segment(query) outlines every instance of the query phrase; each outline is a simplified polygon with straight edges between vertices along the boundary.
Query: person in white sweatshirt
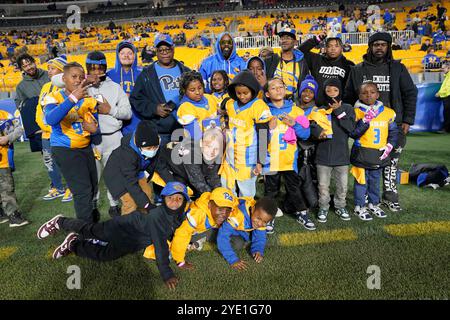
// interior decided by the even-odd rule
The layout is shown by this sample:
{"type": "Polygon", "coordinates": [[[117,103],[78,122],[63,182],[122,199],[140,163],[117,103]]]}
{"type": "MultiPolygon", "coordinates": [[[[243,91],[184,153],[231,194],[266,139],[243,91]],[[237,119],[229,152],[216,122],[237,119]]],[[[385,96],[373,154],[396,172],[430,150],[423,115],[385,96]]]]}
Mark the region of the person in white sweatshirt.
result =
{"type": "MultiPolygon", "coordinates": [[[[91,86],[88,90],[88,94],[98,100],[99,125],[102,137],[102,142],[94,148],[96,159],[97,172],[98,180],[100,180],[102,171],[107,161],[113,150],[120,146],[122,135],[121,131],[122,125],[122,121],[131,119],[132,114],[131,107],[128,97],[120,85],[116,83],[106,76],[107,65],[105,55],[99,51],[93,51],[88,54],[86,61],[86,68],[89,75],[96,75],[100,77],[100,82],[91,86]]],[[[109,214],[111,217],[120,215],[119,201],[115,201],[108,190],[107,195],[110,203],[109,214]]],[[[101,196],[99,190],[96,197],[96,204],[101,196]]]]}

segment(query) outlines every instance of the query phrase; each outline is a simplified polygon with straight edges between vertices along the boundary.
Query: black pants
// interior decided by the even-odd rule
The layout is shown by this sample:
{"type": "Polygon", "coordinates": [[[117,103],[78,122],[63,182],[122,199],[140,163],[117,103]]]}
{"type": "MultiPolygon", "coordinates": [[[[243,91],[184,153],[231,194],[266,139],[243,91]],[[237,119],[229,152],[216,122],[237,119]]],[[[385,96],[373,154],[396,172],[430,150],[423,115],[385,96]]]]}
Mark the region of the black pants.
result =
{"type": "Polygon", "coordinates": [[[398,139],[397,143],[392,152],[391,155],[390,165],[385,167],[383,170],[383,192],[382,199],[391,202],[399,202],[399,198],[397,186],[397,175],[399,159],[404,148],[406,144],[406,137],[403,132],[401,126],[399,126],[399,130],[398,139]]]}
{"type": "Polygon", "coordinates": [[[109,261],[117,259],[127,254],[132,253],[135,251],[132,247],[120,244],[120,241],[115,241],[114,234],[114,229],[116,226],[112,220],[100,223],[88,223],[83,220],[70,218],[60,218],[58,223],[63,230],[70,232],[75,232],[79,234],[79,239],[73,242],[71,249],[76,255],[82,257],[98,261],[109,261]],[[100,244],[99,240],[105,242],[100,244]]]}
{"type": "Polygon", "coordinates": [[[74,201],[74,206],[77,218],[89,222],[94,222],[97,218],[94,211],[94,198],[97,193],[98,184],[97,179],[97,174],[95,160],[92,148],[90,146],[82,149],[74,149],[62,147],[52,147],[52,154],[73,195],[74,201]]]}
{"type": "Polygon", "coordinates": [[[443,113],[444,121],[444,125],[443,130],[449,133],[450,133],[450,96],[449,96],[443,99],[444,110],[443,113]]]}
{"type": "Polygon", "coordinates": [[[290,210],[294,209],[296,213],[307,209],[302,193],[300,189],[301,179],[295,171],[281,171],[275,174],[265,175],[265,196],[275,199],[280,189],[281,185],[281,178],[283,177],[285,182],[286,196],[284,203],[285,205],[279,207],[285,209],[288,208],[293,208],[290,210]]]}

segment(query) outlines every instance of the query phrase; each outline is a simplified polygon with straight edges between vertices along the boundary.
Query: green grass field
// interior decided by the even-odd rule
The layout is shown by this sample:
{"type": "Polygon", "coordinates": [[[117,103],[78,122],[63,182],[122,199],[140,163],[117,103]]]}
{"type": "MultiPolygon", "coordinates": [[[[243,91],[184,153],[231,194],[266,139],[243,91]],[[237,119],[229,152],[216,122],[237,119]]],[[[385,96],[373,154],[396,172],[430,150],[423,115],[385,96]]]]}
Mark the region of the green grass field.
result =
{"type": "MultiPolygon", "coordinates": [[[[175,271],[181,280],[175,292],[169,292],[160,278],[155,262],[147,261],[138,253],[110,263],[99,263],[72,256],[56,261],[51,260],[52,251],[64,238],[64,233],[45,240],[37,240],[35,233],[41,224],[58,213],[62,213],[70,217],[74,216],[73,203],[62,204],[59,199],[48,202],[40,200],[48,189],[49,181],[39,154],[30,154],[27,144],[16,144],[16,191],[22,212],[33,222],[29,225],[21,228],[9,228],[7,223],[0,226],[0,299],[450,299],[450,186],[440,190],[422,189],[409,185],[400,187],[403,212],[389,215],[387,219],[364,222],[352,215],[352,220],[348,222],[341,221],[331,212],[327,223],[318,225],[317,232],[306,231],[289,216],[285,215],[276,221],[276,234],[270,235],[264,262],[258,266],[245,251],[240,252],[241,257],[250,262],[250,270],[243,272],[233,271],[221,257],[213,245],[200,252],[189,253],[188,260],[195,264],[195,271],[175,271]],[[66,288],[67,268],[75,264],[81,268],[81,290],[70,290],[66,288]],[[379,266],[381,271],[381,289],[369,290],[366,285],[368,276],[367,268],[371,265],[379,266]]],[[[450,135],[422,134],[411,134],[399,167],[408,170],[412,162],[421,163],[426,162],[443,163],[450,167],[450,135]]],[[[102,201],[101,210],[103,219],[107,219],[107,202],[102,183],[102,201]]],[[[349,192],[349,208],[353,209],[352,186],[349,192]]]]}

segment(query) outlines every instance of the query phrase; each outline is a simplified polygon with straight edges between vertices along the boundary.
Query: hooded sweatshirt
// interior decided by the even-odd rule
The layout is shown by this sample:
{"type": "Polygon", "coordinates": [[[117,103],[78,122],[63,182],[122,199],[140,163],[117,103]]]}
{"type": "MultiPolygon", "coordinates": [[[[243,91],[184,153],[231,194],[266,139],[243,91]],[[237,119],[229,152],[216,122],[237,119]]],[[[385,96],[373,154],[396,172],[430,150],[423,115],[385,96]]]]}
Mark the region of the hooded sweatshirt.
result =
{"type": "Polygon", "coordinates": [[[236,46],[233,39],[233,48],[230,57],[227,59],[224,58],[222,51],[220,47],[220,41],[225,34],[231,35],[226,32],[219,35],[215,44],[215,54],[211,56],[206,58],[202,63],[199,70],[203,78],[206,82],[206,90],[209,94],[210,90],[210,78],[213,72],[217,70],[224,70],[228,75],[230,79],[233,79],[238,73],[246,68],[246,63],[242,58],[237,55],[236,50],[236,46]]]}
{"type": "MultiPolygon", "coordinates": [[[[315,36],[300,45],[299,50],[303,52],[311,74],[317,81],[320,89],[323,89],[325,80],[333,78],[339,79],[342,88],[344,88],[350,72],[350,67],[356,65],[351,61],[347,60],[344,55],[342,55],[336,59],[330,59],[325,56],[311,52],[312,49],[320,43],[315,36]]],[[[316,103],[320,106],[325,103],[325,99],[323,90],[319,90],[316,99],[316,103]]]]}
{"type": "Polygon", "coordinates": [[[131,43],[127,41],[122,41],[117,45],[116,50],[116,58],[115,65],[114,69],[107,71],[107,76],[113,81],[121,85],[126,94],[129,96],[133,90],[135,84],[138,77],[142,70],[142,69],[137,66],[138,61],[137,50],[135,46],[131,43]],[[119,49],[123,48],[125,44],[131,47],[135,54],[135,60],[134,60],[130,70],[127,72],[123,69],[119,59],[119,49]]]}
{"type": "Polygon", "coordinates": [[[25,73],[23,76],[23,80],[17,85],[16,90],[16,94],[15,101],[17,109],[21,109],[23,104],[25,100],[35,97],[39,97],[42,88],[46,83],[50,81],[50,79],[47,72],[41,69],[37,69],[37,77],[34,78],[25,73]]]}

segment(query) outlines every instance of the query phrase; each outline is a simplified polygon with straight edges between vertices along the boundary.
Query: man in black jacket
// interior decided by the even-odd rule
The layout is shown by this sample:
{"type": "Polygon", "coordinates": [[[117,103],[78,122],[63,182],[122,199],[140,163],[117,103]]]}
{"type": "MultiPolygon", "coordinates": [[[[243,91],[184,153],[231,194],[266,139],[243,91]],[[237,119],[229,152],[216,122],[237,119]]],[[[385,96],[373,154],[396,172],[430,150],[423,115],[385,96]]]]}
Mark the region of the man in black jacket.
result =
{"type": "Polygon", "coordinates": [[[174,130],[181,127],[175,118],[175,110],[178,106],[180,98],[179,93],[179,82],[181,75],[190,70],[178,61],[174,59],[174,52],[175,48],[172,40],[169,36],[161,34],[155,41],[156,53],[158,60],[147,67],[143,69],[137,80],[133,90],[130,96],[130,101],[133,110],[138,118],[152,121],[156,124],[161,140],[161,145],[167,144],[171,139],[171,135],[174,130]]]}
{"type": "Polygon", "coordinates": [[[177,181],[181,182],[189,186],[194,192],[195,199],[205,192],[210,192],[214,189],[221,186],[221,181],[218,172],[220,168],[223,154],[223,135],[220,129],[216,128],[211,128],[204,132],[201,140],[197,142],[189,139],[186,139],[177,144],[171,143],[162,148],[156,171],[164,182],[177,181]]]}
{"type": "Polygon", "coordinates": [[[283,28],[278,34],[280,38],[281,56],[274,54],[265,60],[265,69],[268,80],[275,77],[282,78],[287,87],[287,98],[297,103],[299,102],[299,92],[300,84],[309,73],[309,70],[303,54],[300,50],[294,49],[297,44],[296,30],[289,28],[283,28]]]}
{"type": "Polygon", "coordinates": [[[299,50],[303,52],[311,74],[319,84],[318,97],[316,97],[316,102],[318,106],[322,106],[326,102],[323,93],[324,81],[328,79],[339,79],[341,86],[344,89],[350,72],[350,67],[356,65],[351,61],[347,60],[343,54],[343,44],[341,38],[326,38],[325,55],[316,54],[310,51],[322,42],[326,37],[326,33],[322,33],[306,41],[299,46],[299,50]]]}
{"type": "Polygon", "coordinates": [[[153,206],[151,201],[152,197],[152,192],[147,181],[152,178],[159,156],[159,150],[160,140],[156,127],[151,121],[143,120],[138,125],[134,132],[122,138],[120,147],[114,150],[109,158],[104,170],[104,180],[107,187],[114,199],[120,199],[122,203],[122,215],[127,214],[136,210],[147,210],[153,206]],[[148,173],[149,179],[147,180],[144,170],[148,173]]]}
{"type": "Polygon", "coordinates": [[[395,150],[391,155],[391,161],[390,166],[385,167],[384,172],[383,191],[383,203],[392,211],[400,211],[396,181],[397,168],[400,155],[406,143],[406,135],[409,131],[410,125],[414,124],[418,91],[406,67],[399,61],[393,59],[392,50],[391,51],[392,38],[389,33],[379,32],[370,36],[368,51],[363,57],[363,62],[352,68],[345,89],[344,102],[354,105],[358,98],[358,89],[363,82],[371,81],[377,84],[380,94],[379,100],[381,100],[385,106],[392,108],[396,113],[396,117],[395,121],[400,128],[400,132],[395,150]]]}
{"type": "Polygon", "coordinates": [[[37,233],[38,239],[43,239],[62,230],[71,232],[55,250],[53,254],[53,259],[58,259],[66,256],[73,252],[78,256],[98,261],[112,261],[129,254],[143,250],[150,245],[154,245],[157,265],[162,278],[168,288],[174,289],[178,281],[170,267],[168,242],[173,236],[174,232],[182,223],[189,199],[186,186],[177,182],[167,183],[161,194],[164,200],[162,205],[152,209],[147,213],[136,211],[128,215],[116,217],[105,222],[97,223],[88,223],[82,220],[70,218],[66,218],[61,215],[56,216],[41,226],[37,233]]]}

